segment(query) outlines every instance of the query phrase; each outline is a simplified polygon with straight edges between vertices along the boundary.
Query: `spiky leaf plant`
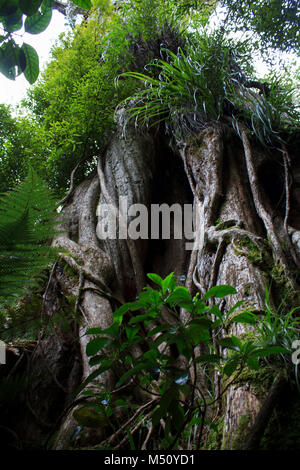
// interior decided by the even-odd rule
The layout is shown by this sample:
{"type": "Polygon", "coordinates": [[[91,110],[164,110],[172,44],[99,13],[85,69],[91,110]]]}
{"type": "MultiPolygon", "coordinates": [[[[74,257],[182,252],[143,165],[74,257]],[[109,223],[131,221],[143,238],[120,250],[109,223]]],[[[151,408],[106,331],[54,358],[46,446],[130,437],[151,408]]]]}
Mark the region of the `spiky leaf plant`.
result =
{"type": "Polygon", "coordinates": [[[273,145],[281,141],[280,133],[290,127],[300,127],[299,111],[293,97],[293,90],[277,77],[270,77],[267,83],[256,81],[249,57],[246,44],[242,42],[235,43],[231,40],[225,38],[220,32],[195,37],[186,47],[185,53],[179,48],[177,55],[170,51],[164,51],[168,56],[167,60],[156,60],[146,67],[148,74],[133,72],[124,73],[123,77],[135,78],[141,82],[141,89],[121,104],[127,108],[127,121],[134,120],[137,126],[152,126],[164,121],[171,134],[179,140],[188,133],[194,133],[225,118],[226,122],[230,119],[238,134],[240,129],[236,122],[242,121],[264,145],[273,145]]]}

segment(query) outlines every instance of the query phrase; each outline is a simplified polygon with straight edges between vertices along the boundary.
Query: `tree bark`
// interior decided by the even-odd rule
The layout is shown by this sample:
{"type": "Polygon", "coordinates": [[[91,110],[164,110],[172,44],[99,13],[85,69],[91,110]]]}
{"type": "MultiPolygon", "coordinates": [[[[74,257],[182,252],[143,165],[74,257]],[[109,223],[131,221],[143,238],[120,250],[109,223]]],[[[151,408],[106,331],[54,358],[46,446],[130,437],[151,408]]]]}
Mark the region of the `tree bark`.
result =
{"type": "MultiPolygon", "coordinates": [[[[226,312],[239,300],[246,300],[248,308],[261,312],[264,308],[265,287],[271,275],[257,263],[253,263],[247,241],[261,253],[267,253],[274,266],[281,264],[285,284],[297,289],[297,280],[294,274],[299,254],[299,241],[300,219],[298,213],[293,212],[288,230],[284,231],[283,221],[286,214],[279,201],[285,188],[280,161],[282,154],[277,152],[272,156],[242,130],[242,139],[238,138],[228,126],[210,127],[186,142],[179,142],[172,151],[168,139],[161,132],[143,134],[128,126],[126,136],[122,132],[122,114],[120,122],[104,155],[99,156],[98,171],[79,185],[60,215],[62,232],[52,244],[61,250],[60,262],[53,275],[51,292],[46,303],[47,314],[52,317],[60,308],[58,297],[72,296],[76,298],[75,309],[81,316],[80,325],[72,334],[79,341],[82,375],[66,384],[66,395],[70,396],[82,380],[86,379],[93,369],[89,364],[85,349],[90,336],[84,335],[88,329],[94,327],[108,327],[112,322],[112,311],[123,302],[133,300],[145,285],[147,272],[156,272],[163,276],[172,271],[177,275],[186,275],[186,285],[192,293],[204,294],[213,285],[227,284],[236,287],[237,294],[219,302],[220,311],[226,312]],[[152,203],[194,203],[198,209],[197,245],[191,253],[185,249],[185,240],[132,240],[128,239],[102,240],[97,237],[103,221],[99,213],[99,205],[110,204],[118,211],[119,197],[128,197],[128,205],[143,204],[149,208],[152,203]],[[278,179],[281,183],[275,188],[265,188],[262,177],[275,160],[278,164],[278,179]],[[290,250],[282,247],[282,239],[295,251],[292,257],[290,250]],[[62,263],[73,271],[72,277],[62,268],[62,263]]],[[[223,404],[223,447],[232,449],[235,433],[243,417],[249,417],[249,425],[255,425],[262,401],[248,385],[229,387],[223,404]]],[[[74,408],[69,400],[59,411],[65,410],[54,447],[58,449],[68,448],[76,432],[77,425],[73,417],[74,408]]],[[[116,380],[115,372],[104,372],[97,379],[96,387],[113,390],[116,380]]],[[[104,437],[100,430],[92,435],[86,430],[81,446],[98,442],[104,437]]],[[[44,351],[43,361],[50,365],[52,354],[48,339],[41,340],[44,351]]],[[[64,335],[57,338],[56,353],[67,344],[64,335]]],[[[216,374],[214,378],[216,394],[220,389],[220,377],[216,374]]],[[[240,326],[231,331],[236,335],[244,334],[246,329],[240,326]]],[[[45,394],[40,380],[37,386],[37,397],[45,394]]],[[[58,356],[55,363],[51,363],[51,369],[57,372],[60,359],[58,356]]],[[[182,320],[186,318],[187,312],[181,311],[182,320]]],[[[295,159],[291,152],[292,167],[295,159]]],[[[55,413],[58,420],[61,414],[55,413]]]]}

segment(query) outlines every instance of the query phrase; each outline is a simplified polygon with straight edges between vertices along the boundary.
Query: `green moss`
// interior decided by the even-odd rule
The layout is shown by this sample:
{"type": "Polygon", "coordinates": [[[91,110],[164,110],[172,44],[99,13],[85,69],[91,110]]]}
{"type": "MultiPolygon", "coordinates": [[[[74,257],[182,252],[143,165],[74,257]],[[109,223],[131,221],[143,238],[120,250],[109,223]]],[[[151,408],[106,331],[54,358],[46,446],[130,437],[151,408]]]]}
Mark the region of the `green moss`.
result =
{"type": "Polygon", "coordinates": [[[238,378],[237,383],[240,386],[247,384],[250,385],[252,391],[258,398],[263,399],[265,398],[273,382],[274,378],[277,372],[267,366],[263,366],[256,370],[246,368],[243,370],[238,378]]]}
{"type": "Polygon", "coordinates": [[[235,242],[236,251],[238,255],[244,255],[252,264],[257,266],[264,271],[270,272],[274,263],[271,253],[268,248],[269,248],[267,241],[265,244],[265,249],[261,250],[255,243],[246,236],[245,236],[235,242]]]}
{"type": "MultiPolygon", "coordinates": [[[[300,297],[299,292],[292,291],[290,282],[285,274],[284,267],[278,262],[274,262],[269,241],[265,240],[263,249],[259,249],[248,237],[244,237],[236,241],[233,249],[236,255],[241,256],[245,256],[252,264],[260,269],[267,277],[271,282],[273,287],[272,292],[276,303],[280,304],[283,298],[287,298],[290,309],[300,304],[300,297]]],[[[244,293],[247,297],[247,292],[244,293]]]]}
{"type": "Polygon", "coordinates": [[[77,300],[77,296],[75,295],[66,295],[66,298],[68,302],[71,306],[75,306],[77,300]]]}
{"type": "Polygon", "coordinates": [[[250,418],[248,415],[245,415],[240,418],[240,420],[239,424],[232,438],[232,447],[231,445],[232,450],[242,450],[248,433],[249,432],[250,418]]]}
{"type": "Polygon", "coordinates": [[[222,416],[211,426],[204,448],[206,450],[220,450],[222,446],[223,430],[224,421],[224,417],[222,416]]]}

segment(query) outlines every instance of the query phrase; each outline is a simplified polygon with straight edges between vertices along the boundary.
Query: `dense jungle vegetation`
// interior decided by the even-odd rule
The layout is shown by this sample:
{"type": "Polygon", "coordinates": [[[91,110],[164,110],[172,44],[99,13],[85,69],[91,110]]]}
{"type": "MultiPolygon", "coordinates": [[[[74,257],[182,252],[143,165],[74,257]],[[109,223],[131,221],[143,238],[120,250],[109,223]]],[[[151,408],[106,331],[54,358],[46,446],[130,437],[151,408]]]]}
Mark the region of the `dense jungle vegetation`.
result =
{"type": "Polygon", "coordinates": [[[300,285],[300,133],[299,2],[294,0],[238,1],[170,0],[77,0],[72,3],[47,0],[0,0],[0,73],[13,80],[23,73],[31,87],[16,111],[0,103],[0,339],[6,344],[6,364],[0,364],[0,437],[7,449],[76,449],[187,450],[300,448],[300,387],[298,375],[300,285]],[[200,218],[194,227],[199,248],[186,252],[181,242],[105,241],[97,239],[100,220],[97,207],[105,200],[117,207],[118,196],[126,194],[132,204],[172,203],[193,204],[200,218]],[[17,35],[23,24],[29,34],[42,34],[49,24],[54,7],[60,10],[73,29],[59,36],[45,70],[40,71],[37,53],[17,35]]]}

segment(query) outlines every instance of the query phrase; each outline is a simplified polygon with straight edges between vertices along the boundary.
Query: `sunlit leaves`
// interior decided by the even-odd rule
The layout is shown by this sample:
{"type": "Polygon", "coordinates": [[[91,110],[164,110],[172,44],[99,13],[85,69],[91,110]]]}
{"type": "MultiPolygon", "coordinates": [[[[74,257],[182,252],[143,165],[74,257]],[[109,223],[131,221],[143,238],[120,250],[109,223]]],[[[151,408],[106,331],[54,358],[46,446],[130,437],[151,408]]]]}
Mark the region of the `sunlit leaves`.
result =
{"type": "Polygon", "coordinates": [[[73,0],[73,4],[74,3],[81,8],[86,9],[90,9],[92,5],[91,0],[73,0]]]}
{"type": "Polygon", "coordinates": [[[147,67],[148,74],[137,72],[124,73],[123,76],[140,81],[140,90],[123,103],[127,108],[128,121],[133,120],[140,126],[153,126],[164,121],[168,130],[179,138],[183,138],[186,134],[196,133],[214,121],[219,121],[224,113],[224,101],[231,96],[233,88],[233,67],[240,75],[244,69],[249,68],[249,62],[245,55],[243,43],[234,43],[220,34],[203,34],[195,37],[191,43],[187,43],[184,51],[179,48],[177,54],[169,50],[164,50],[167,60],[158,59],[147,67]]]}
{"type": "Polygon", "coordinates": [[[27,17],[25,21],[25,31],[31,34],[38,34],[45,30],[48,26],[51,20],[52,16],[52,10],[51,6],[48,6],[48,0],[43,0],[41,8],[41,11],[37,11],[34,15],[27,17]]]}
{"type": "Polygon", "coordinates": [[[254,31],[258,36],[265,46],[274,47],[285,51],[289,49],[299,50],[300,41],[299,26],[300,21],[299,14],[299,2],[296,0],[275,0],[267,2],[264,0],[223,0],[222,4],[227,7],[228,11],[227,21],[225,27],[235,30],[254,31]]]}
{"type": "Polygon", "coordinates": [[[33,47],[25,43],[24,42],[21,48],[21,49],[24,54],[25,58],[26,66],[23,72],[25,77],[28,81],[31,84],[35,82],[39,74],[39,59],[38,55],[33,47]]]}

